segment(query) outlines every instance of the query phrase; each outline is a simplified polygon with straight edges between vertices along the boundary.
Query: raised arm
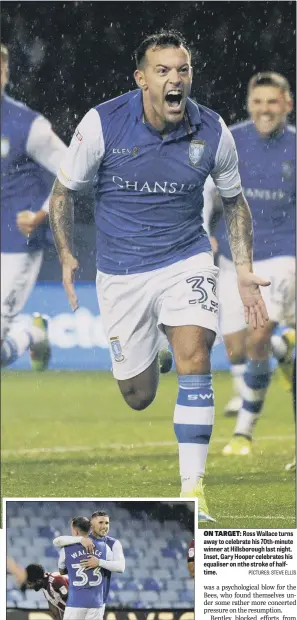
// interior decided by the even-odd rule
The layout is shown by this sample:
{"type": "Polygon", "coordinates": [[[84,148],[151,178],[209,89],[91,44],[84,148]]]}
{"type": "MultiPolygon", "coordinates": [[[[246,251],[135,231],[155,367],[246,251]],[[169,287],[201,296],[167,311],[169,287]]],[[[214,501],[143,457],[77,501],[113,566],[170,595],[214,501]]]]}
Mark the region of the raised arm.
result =
{"type": "Polygon", "coordinates": [[[81,541],[83,537],[81,536],[58,536],[53,540],[53,544],[55,547],[59,547],[61,548],[65,546],[72,545],[77,543],[81,543],[81,541]]]}
{"type": "Polygon", "coordinates": [[[16,563],[14,559],[10,557],[7,557],[7,572],[8,572],[15,576],[19,584],[21,585],[26,582],[27,578],[27,573],[24,567],[16,563]]]}
{"type": "Polygon", "coordinates": [[[60,537],[56,537],[53,541],[54,546],[59,548],[75,544],[76,543],[80,543],[91,554],[94,548],[94,543],[90,538],[81,536],[58,536],[60,537]]]}

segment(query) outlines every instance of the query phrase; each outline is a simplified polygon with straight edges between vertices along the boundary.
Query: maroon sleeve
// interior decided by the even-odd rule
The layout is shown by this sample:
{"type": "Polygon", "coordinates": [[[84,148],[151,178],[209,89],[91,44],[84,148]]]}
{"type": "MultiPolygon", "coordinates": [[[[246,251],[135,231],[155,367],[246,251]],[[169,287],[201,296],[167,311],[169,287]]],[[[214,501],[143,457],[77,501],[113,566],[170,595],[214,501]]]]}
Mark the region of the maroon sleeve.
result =
{"type": "Polygon", "coordinates": [[[52,586],[54,590],[60,593],[61,597],[65,600],[67,599],[68,591],[68,576],[58,575],[56,577],[55,575],[53,582],[52,581],[52,586]]]}
{"type": "Polygon", "coordinates": [[[188,562],[193,562],[194,560],[194,554],[195,550],[194,545],[194,538],[190,543],[188,550],[187,558],[188,562]]]}

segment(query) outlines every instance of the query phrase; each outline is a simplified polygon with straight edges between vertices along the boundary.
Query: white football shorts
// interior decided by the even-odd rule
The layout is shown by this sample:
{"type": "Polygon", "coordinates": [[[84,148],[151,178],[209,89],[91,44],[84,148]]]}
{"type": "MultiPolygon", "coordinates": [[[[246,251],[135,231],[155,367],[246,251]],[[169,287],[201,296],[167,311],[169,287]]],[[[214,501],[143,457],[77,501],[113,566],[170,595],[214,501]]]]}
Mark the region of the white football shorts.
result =
{"type": "Polygon", "coordinates": [[[23,308],[32,291],[35,284],[41,267],[43,256],[43,250],[30,253],[1,253],[1,340],[6,336],[14,319],[23,308]]]}
{"type": "Polygon", "coordinates": [[[98,608],[86,608],[68,607],[66,606],[63,620],[103,620],[105,606],[98,608]]]}
{"type": "Polygon", "coordinates": [[[119,275],[106,274],[98,271],[96,280],[98,300],[104,329],[109,345],[112,361],[114,377],[118,380],[125,380],[135,377],[149,367],[164,344],[164,340],[162,332],[163,326],[174,326],[197,325],[218,333],[218,301],[216,292],[218,268],[214,266],[212,252],[205,252],[156,270],[137,274],[119,275]]]}
{"type": "MultiPolygon", "coordinates": [[[[255,262],[253,268],[255,274],[263,278],[271,281],[270,287],[260,287],[270,320],[276,323],[286,325],[295,325],[295,258],[290,256],[281,256],[255,262]]],[[[244,311],[242,302],[238,291],[236,271],[232,261],[221,256],[219,260],[219,284],[218,288],[219,296],[219,304],[220,330],[223,335],[230,334],[245,329],[247,326],[244,319],[244,311]]]]}

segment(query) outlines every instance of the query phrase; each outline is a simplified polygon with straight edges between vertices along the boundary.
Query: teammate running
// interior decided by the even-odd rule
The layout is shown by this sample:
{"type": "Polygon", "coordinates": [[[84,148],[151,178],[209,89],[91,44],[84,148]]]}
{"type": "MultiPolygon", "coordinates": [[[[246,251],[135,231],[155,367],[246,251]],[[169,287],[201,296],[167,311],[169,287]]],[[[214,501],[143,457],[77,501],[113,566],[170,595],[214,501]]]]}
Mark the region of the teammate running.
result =
{"type": "MultiPolygon", "coordinates": [[[[291,386],[293,369],[292,354],[295,343],[295,329],[288,329],[281,338],[271,335],[278,324],[295,326],[295,213],[296,209],[295,186],[295,128],[287,124],[287,116],[292,111],[293,103],[288,81],[281,75],[271,72],[257,74],[251,78],[248,87],[248,106],[250,120],[234,125],[231,129],[239,155],[239,167],[245,195],[249,201],[254,221],[254,253],[255,269],[263,278],[271,281],[271,286],[262,291],[270,319],[262,330],[246,329],[241,301],[237,290],[236,273],[232,262],[223,217],[219,222],[214,234],[219,243],[220,265],[219,289],[221,329],[240,396],[239,411],[233,437],[223,451],[225,455],[248,455],[252,450],[251,438],[262,408],[271,376],[269,363],[270,345],[272,341],[274,355],[279,359],[283,371],[291,386]]],[[[230,403],[225,410],[237,409],[230,403]]],[[[210,198],[208,193],[205,198],[206,208],[210,198]]]]}
{"type": "Polygon", "coordinates": [[[32,326],[22,330],[14,324],[15,318],[21,311],[30,295],[38,276],[41,267],[48,223],[48,199],[54,176],[67,148],[53,131],[48,120],[22,103],[8,96],[5,92],[9,77],[9,60],[8,49],[1,43],[1,230],[1,366],[9,366],[30,347],[32,366],[33,370],[44,370],[48,364],[50,355],[46,319],[38,314],[34,317],[32,326]]]}
{"type": "Polygon", "coordinates": [[[230,242],[246,319],[254,328],[263,326],[268,318],[259,288],[270,283],[254,274],[252,266],[252,220],[248,205],[242,194],[234,141],[221,116],[189,99],[192,79],[191,52],[180,33],[164,31],[144,39],[137,50],[135,78],[138,88],[90,110],[78,125],[54,185],[50,205],[50,221],[63,272],[63,283],[73,310],[79,307],[72,281],[79,265],[73,254],[73,195],[93,182],[96,174],[97,279],[97,288],[102,318],[113,362],[113,372],[126,403],[133,409],[143,410],[154,401],[158,384],[158,368],[159,332],[165,331],[174,354],[178,376],[179,390],[174,415],[174,427],[178,442],[182,497],[199,497],[199,520],[213,521],[206,504],[202,483],[214,416],[212,380],[210,369],[210,354],[217,330],[218,303],[216,289],[218,269],[214,266],[210,243],[202,225],[203,189],[205,179],[211,174],[222,197],[230,242]]]}

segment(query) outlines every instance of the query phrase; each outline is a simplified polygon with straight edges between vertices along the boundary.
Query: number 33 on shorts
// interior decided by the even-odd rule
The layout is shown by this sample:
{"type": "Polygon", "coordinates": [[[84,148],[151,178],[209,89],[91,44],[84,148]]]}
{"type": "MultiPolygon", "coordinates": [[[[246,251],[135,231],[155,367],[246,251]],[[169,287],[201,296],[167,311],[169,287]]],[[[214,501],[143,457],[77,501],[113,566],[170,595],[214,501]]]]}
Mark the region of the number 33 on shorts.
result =
{"type": "Polygon", "coordinates": [[[217,314],[218,312],[218,304],[216,292],[216,279],[212,276],[206,276],[201,275],[189,277],[186,281],[189,285],[192,293],[189,294],[189,305],[195,305],[200,304],[201,309],[217,314]]]}

